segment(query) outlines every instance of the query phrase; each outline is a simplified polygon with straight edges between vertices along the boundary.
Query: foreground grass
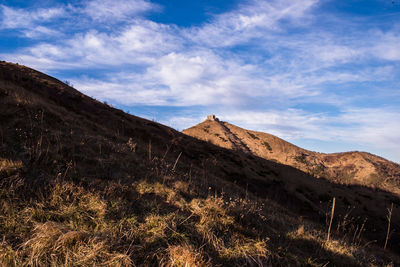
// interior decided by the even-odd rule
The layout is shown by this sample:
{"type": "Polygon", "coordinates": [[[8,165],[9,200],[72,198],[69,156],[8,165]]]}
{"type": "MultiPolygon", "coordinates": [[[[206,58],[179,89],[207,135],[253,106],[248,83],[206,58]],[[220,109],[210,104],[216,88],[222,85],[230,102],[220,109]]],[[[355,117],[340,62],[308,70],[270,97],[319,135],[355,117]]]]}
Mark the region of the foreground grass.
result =
{"type": "Polygon", "coordinates": [[[172,175],[158,179],[154,178],[126,184],[110,181],[96,181],[90,186],[83,186],[67,179],[62,180],[58,179],[39,190],[33,190],[20,170],[21,164],[8,161],[7,165],[3,160],[0,196],[0,232],[2,239],[0,246],[0,264],[6,266],[125,266],[148,265],[175,266],[208,266],[213,265],[236,266],[302,265],[313,266],[393,266],[395,258],[384,254],[371,256],[368,249],[339,238],[326,242],[323,230],[306,221],[299,222],[275,203],[212,193],[212,187],[206,192],[200,192],[186,180],[172,175]]]}

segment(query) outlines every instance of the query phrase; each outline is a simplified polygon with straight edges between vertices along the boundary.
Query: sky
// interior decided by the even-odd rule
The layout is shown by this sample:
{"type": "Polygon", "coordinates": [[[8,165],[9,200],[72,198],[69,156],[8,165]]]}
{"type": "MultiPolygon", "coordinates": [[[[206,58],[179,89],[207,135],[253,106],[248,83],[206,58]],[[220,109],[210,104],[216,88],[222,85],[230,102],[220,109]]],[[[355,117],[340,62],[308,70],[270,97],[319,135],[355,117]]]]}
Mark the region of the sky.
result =
{"type": "Polygon", "coordinates": [[[244,128],[271,133],[304,148],[320,152],[367,151],[400,163],[400,0],[382,0],[196,0],[112,0],[60,1],[52,0],[20,1],[0,0],[0,60],[23,64],[68,82],[83,93],[135,115],[159,122],[181,131],[203,121],[207,115],[214,114],[220,119],[244,128]]]}

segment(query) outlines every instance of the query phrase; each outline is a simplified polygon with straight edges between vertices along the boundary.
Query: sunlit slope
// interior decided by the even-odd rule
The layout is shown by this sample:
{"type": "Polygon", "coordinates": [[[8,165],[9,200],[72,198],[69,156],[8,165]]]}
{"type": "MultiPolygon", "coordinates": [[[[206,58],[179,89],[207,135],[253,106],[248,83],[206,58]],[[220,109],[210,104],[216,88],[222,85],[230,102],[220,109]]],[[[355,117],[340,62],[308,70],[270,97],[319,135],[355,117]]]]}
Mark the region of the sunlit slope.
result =
{"type": "Polygon", "coordinates": [[[248,130],[238,127],[229,123],[216,120],[205,120],[205,121],[182,132],[202,140],[208,141],[219,146],[249,153],[268,160],[272,160],[280,163],[292,166],[317,177],[324,177],[339,183],[352,184],[357,184],[380,188],[386,190],[396,193],[400,193],[400,165],[371,154],[364,152],[349,152],[328,154],[315,152],[303,149],[273,135],[265,133],[248,130]]]}

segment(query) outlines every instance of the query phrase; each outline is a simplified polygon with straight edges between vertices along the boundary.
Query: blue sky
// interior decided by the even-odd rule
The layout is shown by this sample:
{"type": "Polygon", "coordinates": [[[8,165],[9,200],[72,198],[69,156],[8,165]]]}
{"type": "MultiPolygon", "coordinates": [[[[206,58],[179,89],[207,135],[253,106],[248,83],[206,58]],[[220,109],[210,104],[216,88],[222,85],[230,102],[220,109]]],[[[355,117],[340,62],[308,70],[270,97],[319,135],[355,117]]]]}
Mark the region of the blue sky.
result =
{"type": "Polygon", "coordinates": [[[388,0],[367,1],[292,0],[204,0],[192,1],[170,0],[119,0],[55,1],[51,0],[23,1],[0,0],[0,59],[29,66],[71,83],[80,91],[136,115],[155,120],[180,130],[201,122],[207,114],[215,114],[221,119],[245,128],[271,133],[305,148],[322,152],[334,152],[354,150],[368,151],[400,163],[400,2],[388,0]]]}

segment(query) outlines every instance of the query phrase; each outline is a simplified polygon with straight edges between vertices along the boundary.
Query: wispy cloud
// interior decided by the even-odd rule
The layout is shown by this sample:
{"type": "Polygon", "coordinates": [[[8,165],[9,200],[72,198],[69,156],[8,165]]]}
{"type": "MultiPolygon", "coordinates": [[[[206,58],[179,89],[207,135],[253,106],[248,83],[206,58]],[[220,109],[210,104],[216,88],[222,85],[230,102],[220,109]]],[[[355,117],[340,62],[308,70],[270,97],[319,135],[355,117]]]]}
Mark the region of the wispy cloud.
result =
{"type": "Polygon", "coordinates": [[[254,38],[260,38],[267,31],[276,31],[280,29],[279,23],[285,20],[295,23],[304,23],[304,19],[306,19],[309,11],[318,1],[317,0],[283,1],[267,1],[255,0],[243,5],[237,10],[216,16],[211,22],[198,27],[188,29],[185,33],[186,37],[201,45],[206,45],[212,47],[218,47],[231,46],[243,43],[247,43],[254,38]]]}
{"type": "Polygon", "coordinates": [[[174,34],[175,27],[156,23],[145,20],[136,20],[131,22],[128,26],[122,27],[118,31],[110,33],[102,32],[92,29],[86,32],[80,32],[58,42],[52,42],[40,43],[22,50],[17,54],[2,56],[9,60],[23,62],[29,65],[43,70],[50,69],[80,68],[112,66],[124,64],[129,64],[134,65],[155,62],[157,58],[170,51],[176,50],[182,47],[180,37],[174,34]]]}
{"type": "Polygon", "coordinates": [[[395,110],[389,109],[359,108],[357,109],[345,109],[336,115],[331,115],[324,113],[313,113],[295,109],[290,109],[285,111],[279,110],[272,110],[261,112],[255,112],[250,110],[237,112],[221,113],[221,119],[252,129],[259,129],[259,130],[272,133],[289,140],[312,139],[316,140],[353,143],[354,146],[367,145],[379,149],[384,149],[396,153],[400,148],[400,138],[398,134],[400,130],[400,114],[395,110]]]}
{"type": "Polygon", "coordinates": [[[58,37],[63,34],[55,30],[51,29],[47,27],[41,26],[37,26],[33,28],[28,30],[24,30],[23,32],[25,37],[32,39],[42,38],[43,36],[47,36],[58,37]]]}
{"type": "Polygon", "coordinates": [[[149,66],[145,72],[138,74],[118,73],[114,73],[109,76],[105,82],[98,82],[95,80],[84,78],[79,80],[75,80],[74,83],[85,92],[93,92],[101,97],[126,105],[141,104],[149,104],[179,106],[223,104],[231,104],[243,102],[243,98],[257,95],[259,92],[250,88],[255,88],[266,87],[266,82],[262,80],[251,79],[251,73],[255,71],[254,66],[242,66],[234,61],[224,61],[219,57],[213,54],[206,52],[199,52],[195,55],[189,54],[170,53],[160,58],[149,66]],[[250,89],[247,91],[241,91],[245,87],[250,89]]]}
{"type": "Polygon", "coordinates": [[[377,39],[380,41],[375,44],[375,45],[372,50],[375,56],[379,57],[386,60],[396,61],[400,61],[400,51],[399,47],[400,41],[400,29],[399,31],[391,32],[378,32],[377,35],[377,39]]]}
{"type": "Polygon", "coordinates": [[[158,11],[162,8],[158,5],[154,4],[149,1],[143,0],[132,0],[128,1],[124,0],[94,0],[86,2],[83,11],[93,19],[101,22],[106,21],[109,23],[110,21],[131,20],[133,15],[134,16],[150,11],[158,11]]]}
{"type": "Polygon", "coordinates": [[[31,28],[31,26],[39,23],[51,21],[51,20],[65,15],[66,11],[63,7],[47,8],[41,8],[34,10],[17,9],[8,7],[4,5],[0,5],[2,16],[1,24],[0,28],[12,29],[23,28],[31,28]]]}

